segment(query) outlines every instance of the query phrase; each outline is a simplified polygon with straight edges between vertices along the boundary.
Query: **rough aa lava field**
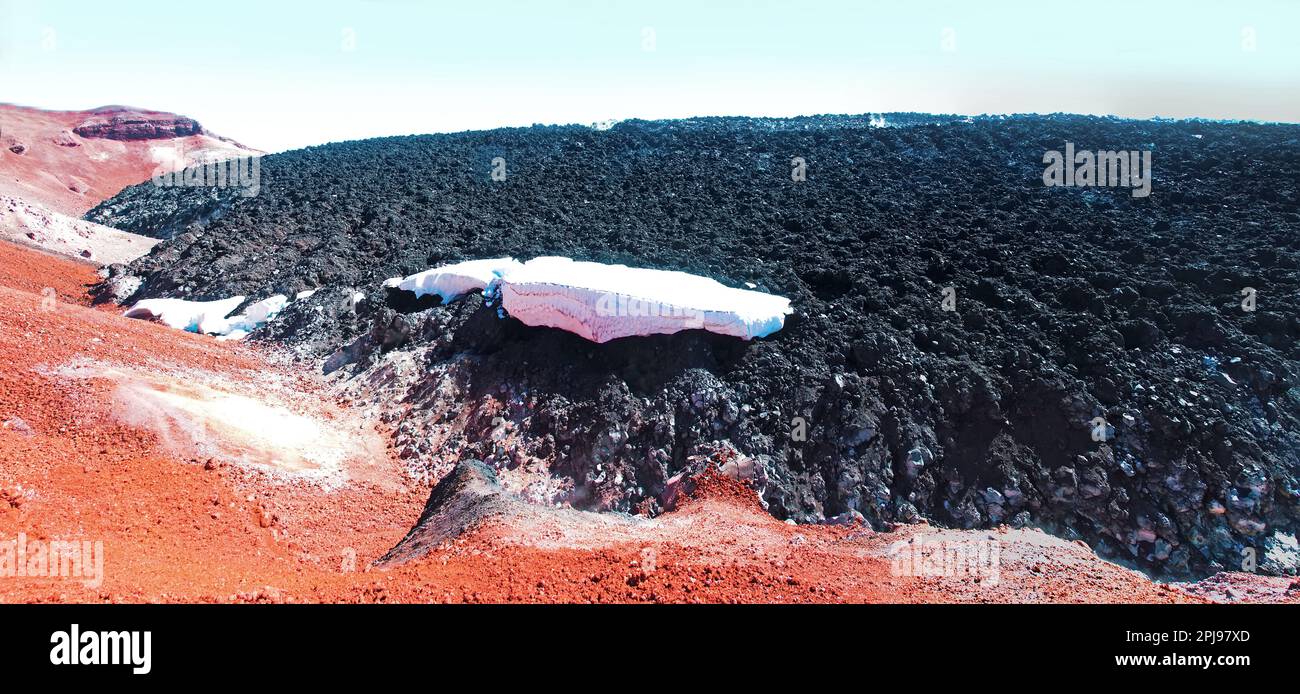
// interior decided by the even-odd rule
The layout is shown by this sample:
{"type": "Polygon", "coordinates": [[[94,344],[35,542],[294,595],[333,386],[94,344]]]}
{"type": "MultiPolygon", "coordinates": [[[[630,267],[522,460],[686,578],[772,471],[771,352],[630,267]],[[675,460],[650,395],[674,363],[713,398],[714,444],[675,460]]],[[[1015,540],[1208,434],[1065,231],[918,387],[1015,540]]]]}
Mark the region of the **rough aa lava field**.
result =
{"type": "Polygon", "coordinates": [[[963,119],[887,113],[887,127],[871,127],[869,116],[622,122],[607,130],[568,126],[389,138],[325,145],[264,158],[260,194],[136,185],[90,211],[85,219],[164,240],[147,257],[111,269],[100,299],[263,297],[319,288],[253,337],[288,347],[388,424],[410,473],[431,483],[471,458],[482,460],[518,495],[536,502],[655,516],[673,507],[681,478],[710,460],[728,460],[757,487],[770,515],[803,523],[863,519],[878,529],[922,519],[957,528],[1037,526],[1067,539],[1083,539],[1104,557],[1174,577],[1240,568],[1252,549],[1265,573],[1295,573],[1300,559],[1294,538],[1300,513],[1300,126],[1064,116],[963,119]],[[381,289],[382,280],[448,262],[507,255],[522,259],[546,255],[685,271],[791,298],[795,311],[780,332],[749,343],[696,331],[594,344],[562,331],[527,327],[470,298],[444,306],[381,289]],[[1043,185],[1043,155],[1068,143],[1091,150],[1152,150],[1151,196],[1135,199],[1126,188],[1054,188],[1043,185]],[[807,161],[806,181],[791,180],[794,157],[807,161]],[[505,161],[505,180],[490,176],[496,156],[505,161]]]}

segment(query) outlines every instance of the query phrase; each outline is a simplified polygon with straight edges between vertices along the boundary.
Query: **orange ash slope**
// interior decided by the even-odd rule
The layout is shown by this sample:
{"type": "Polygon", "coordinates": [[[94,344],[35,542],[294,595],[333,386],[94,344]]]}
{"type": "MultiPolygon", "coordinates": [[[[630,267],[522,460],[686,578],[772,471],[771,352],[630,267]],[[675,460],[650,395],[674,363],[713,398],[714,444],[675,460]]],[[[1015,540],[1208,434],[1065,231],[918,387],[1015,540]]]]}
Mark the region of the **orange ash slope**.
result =
{"type": "Polygon", "coordinates": [[[349,481],[332,489],[186,453],[149,426],[122,422],[115,379],[94,375],[70,379],[58,370],[69,365],[111,364],[121,372],[148,373],[151,378],[218,379],[229,388],[256,391],[271,377],[306,404],[301,409],[329,424],[362,429],[357,436],[373,435],[372,426],[333,406],[311,376],[292,372],[250,347],[182,332],[87,306],[84,289],[97,279],[89,266],[0,242],[0,403],[0,422],[20,416],[31,432],[0,428],[0,538],[101,540],[105,554],[103,583],[93,587],[71,578],[0,577],[0,602],[30,601],[559,602],[682,602],[1185,601],[1197,599],[1102,560],[1078,545],[1027,531],[943,531],[923,525],[881,534],[859,527],[789,526],[763,513],[751,491],[730,480],[710,477],[680,510],[651,520],[532,508],[524,516],[490,519],[418,560],[379,570],[369,565],[399,542],[420,516],[429,491],[402,484],[395,461],[383,450],[349,466],[349,481]],[[894,575],[888,553],[893,543],[946,537],[956,542],[995,540],[1003,547],[998,581],[968,576],[945,578],[894,575]],[[42,289],[52,287],[57,303],[42,307],[42,289]]]}

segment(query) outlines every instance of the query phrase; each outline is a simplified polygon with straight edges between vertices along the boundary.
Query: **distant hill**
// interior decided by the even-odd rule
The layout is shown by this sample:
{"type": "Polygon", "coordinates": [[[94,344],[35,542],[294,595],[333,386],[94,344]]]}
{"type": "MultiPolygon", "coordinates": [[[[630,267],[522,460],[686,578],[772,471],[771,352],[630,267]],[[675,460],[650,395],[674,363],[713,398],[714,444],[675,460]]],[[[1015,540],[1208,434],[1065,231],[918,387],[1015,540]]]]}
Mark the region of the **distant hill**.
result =
{"type": "Polygon", "coordinates": [[[184,160],[193,161],[209,156],[249,155],[258,152],[204,130],[196,120],[170,113],[119,106],[107,106],[85,111],[49,111],[0,103],[0,193],[35,203],[64,215],[79,216],[127,186],[148,180],[157,168],[174,169],[184,160]]]}

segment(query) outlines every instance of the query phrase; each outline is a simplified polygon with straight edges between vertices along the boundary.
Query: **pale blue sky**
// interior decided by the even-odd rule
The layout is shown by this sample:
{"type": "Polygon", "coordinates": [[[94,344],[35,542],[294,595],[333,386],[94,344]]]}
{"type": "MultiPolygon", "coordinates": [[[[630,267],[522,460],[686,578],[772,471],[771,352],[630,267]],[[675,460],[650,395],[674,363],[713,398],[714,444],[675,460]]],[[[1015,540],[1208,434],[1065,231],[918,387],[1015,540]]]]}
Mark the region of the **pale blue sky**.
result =
{"type": "Polygon", "coordinates": [[[220,133],[270,151],[326,142],[383,135],[449,131],[542,123],[588,123],[609,118],[929,111],[950,113],[1077,112],[1139,117],[1164,116],[1300,121],[1300,3],[1285,0],[893,1],[570,0],[425,2],[398,0],[290,2],[269,1],[91,3],[84,0],[0,0],[0,101],[50,108],[78,109],[117,103],[185,113],[220,133]]]}

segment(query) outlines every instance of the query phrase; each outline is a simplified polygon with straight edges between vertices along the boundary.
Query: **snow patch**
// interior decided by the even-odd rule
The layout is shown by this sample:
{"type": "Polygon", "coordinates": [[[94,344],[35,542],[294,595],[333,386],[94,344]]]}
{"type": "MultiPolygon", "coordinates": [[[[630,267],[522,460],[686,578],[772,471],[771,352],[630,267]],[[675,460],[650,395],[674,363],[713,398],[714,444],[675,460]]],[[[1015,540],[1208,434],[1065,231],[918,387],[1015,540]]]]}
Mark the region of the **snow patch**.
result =
{"type": "Polygon", "coordinates": [[[216,335],[226,339],[238,340],[276,317],[289,302],[286,296],[278,294],[249,305],[241,315],[229,316],[246,299],[241,295],[222,300],[205,302],[166,298],[160,299],[147,299],[136,303],[123,314],[130,318],[157,319],[171,327],[203,334],[216,335]]]}
{"type": "Polygon", "coordinates": [[[441,266],[403,278],[391,278],[385,281],[383,287],[391,289],[396,289],[413,292],[417,298],[427,295],[438,295],[445,304],[472,291],[482,291],[499,279],[505,272],[521,264],[512,257],[499,258],[468,261],[441,266]]]}
{"type": "Polygon", "coordinates": [[[225,331],[217,331],[217,334],[230,336],[237,332],[249,333],[273,319],[288,305],[289,301],[286,296],[277,294],[248,306],[242,314],[228,319],[225,331]]]}
{"type": "Polygon", "coordinates": [[[227,299],[205,302],[166,298],[141,300],[135,304],[123,314],[127,318],[157,319],[172,328],[201,333],[201,326],[217,324],[246,300],[244,296],[236,296],[227,299]]]}
{"type": "Polygon", "coordinates": [[[694,328],[748,340],[780,331],[792,309],[787,298],[756,291],[728,287],[712,279],[688,273],[573,260],[567,257],[544,256],[521,263],[511,258],[470,261],[436,268],[404,278],[392,278],[383,286],[413,292],[418,296],[437,294],[445,303],[476,289],[493,295],[499,291],[505,312],[527,325],[560,328],[599,343],[623,337],[673,333],[694,328]]]}
{"type": "Polygon", "coordinates": [[[536,258],[505,274],[501,283],[502,305],[511,316],[528,325],[539,325],[563,329],[599,343],[623,337],[673,333],[689,329],[702,329],[747,340],[768,335],[783,327],[785,316],[792,312],[789,299],[760,292],[728,287],[712,279],[688,273],[587,262],[552,256],[536,258]]]}

